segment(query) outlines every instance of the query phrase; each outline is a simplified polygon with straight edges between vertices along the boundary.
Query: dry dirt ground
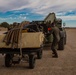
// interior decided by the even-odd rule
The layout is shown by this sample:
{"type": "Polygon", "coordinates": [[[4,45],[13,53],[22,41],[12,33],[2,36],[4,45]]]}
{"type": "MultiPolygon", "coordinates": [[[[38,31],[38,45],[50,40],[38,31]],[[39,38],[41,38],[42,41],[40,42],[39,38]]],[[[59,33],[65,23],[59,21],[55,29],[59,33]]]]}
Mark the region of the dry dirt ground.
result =
{"type": "Polygon", "coordinates": [[[50,47],[44,48],[43,52],[43,56],[42,59],[38,60],[38,58],[36,61],[35,68],[33,69],[26,68],[28,67],[28,63],[22,63],[21,61],[21,63],[17,65],[13,65],[12,67],[8,68],[7,69],[4,65],[4,56],[0,55],[0,75],[76,75],[76,29],[66,29],[67,33],[67,44],[65,45],[65,49],[61,51],[58,51],[59,58],[52,58],[52,50],[51,52],[50,47]]]}

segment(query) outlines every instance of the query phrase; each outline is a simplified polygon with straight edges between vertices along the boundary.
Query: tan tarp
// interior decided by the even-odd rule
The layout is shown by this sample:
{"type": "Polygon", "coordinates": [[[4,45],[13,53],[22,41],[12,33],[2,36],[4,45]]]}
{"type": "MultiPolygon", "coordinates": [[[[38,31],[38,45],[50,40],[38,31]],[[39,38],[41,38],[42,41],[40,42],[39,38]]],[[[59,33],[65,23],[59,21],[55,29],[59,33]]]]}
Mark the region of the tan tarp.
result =
{"type": "MultiPolygon", "coordinates": [[[[21,41],[18,45],[19,49],[20,47],[23,48],[36,48],[40,47],[43,42],[44,38],[44,34],[41,32],[37,32],[33,33],[22,33],[22,37],[21,41]]],[[[3,35],[0,35],[0,48],[11,48],[11,43],[8,47],[5,43],[4,41],[3,43],[3,39],[5,35],[5,34],[1,34],[3,35]]]]}

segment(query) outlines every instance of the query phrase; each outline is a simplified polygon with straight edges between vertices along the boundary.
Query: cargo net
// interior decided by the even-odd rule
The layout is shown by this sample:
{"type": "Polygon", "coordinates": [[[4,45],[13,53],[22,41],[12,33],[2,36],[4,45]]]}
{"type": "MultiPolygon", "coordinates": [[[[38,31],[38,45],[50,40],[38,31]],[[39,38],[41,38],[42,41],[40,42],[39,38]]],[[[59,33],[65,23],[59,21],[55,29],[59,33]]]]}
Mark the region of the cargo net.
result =
{"type": "MultiPolygon", "coordinates": [[[[5,36],[3,40],[3,42],[5,42],[7,46],[11,44],[11,48],[15,49],[14,48],[20,48],[21,47],[22,30],[24,25],[26,24],[24,22],[16,26],[7,32],[7,34],[5,36]]],[[[27,24],[27,23],[26,23],[27,24]]]]}

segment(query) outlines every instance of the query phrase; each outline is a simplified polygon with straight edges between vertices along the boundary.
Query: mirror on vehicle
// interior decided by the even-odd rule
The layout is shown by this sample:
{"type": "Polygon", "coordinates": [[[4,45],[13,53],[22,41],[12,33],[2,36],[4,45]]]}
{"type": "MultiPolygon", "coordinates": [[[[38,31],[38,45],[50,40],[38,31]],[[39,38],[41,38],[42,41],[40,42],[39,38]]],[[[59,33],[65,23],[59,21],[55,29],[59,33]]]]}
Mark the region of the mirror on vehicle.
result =
{"type": "Polygon", "coordinates": [[[63,26],[64,28],[66,25],[64,21],[63,26]]]}

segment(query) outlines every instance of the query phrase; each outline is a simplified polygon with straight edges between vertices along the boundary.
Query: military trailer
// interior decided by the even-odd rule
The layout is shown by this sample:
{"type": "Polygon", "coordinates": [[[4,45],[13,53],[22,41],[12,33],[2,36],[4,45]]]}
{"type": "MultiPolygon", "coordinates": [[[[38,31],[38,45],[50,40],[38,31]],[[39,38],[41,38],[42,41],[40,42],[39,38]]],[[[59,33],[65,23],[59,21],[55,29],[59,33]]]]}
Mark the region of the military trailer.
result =
{"type": "Polygon", "coordinates": [[[40,21],[34,21],[31,23],[36,23],[40,28],[41,29],[45,36],[45,40],[44,44],[52,43],[53,39],[53,38],[52,34],[49,33],[53,30],[50,29],[52,29],[51,24],[55,21],[56,26],[59,28],[60,32],[60,40],[58,46],[59,51],[60,50],[64,50],[64,46],[66,43],[66,33],[65,29],[62,25],[62,19],[60,19],[56,18],[56,17],[55,13],[52,13],[48,14],[44,20],[40,21]],[[41,26],[42,27],[40,27],[40,26],[41,26]]]}
{"type": "Polygon", "coordinates": [[[6,67],[10,67],[14,64],[18,64],[23,61],[23,62],[27,61],[29,64],[29,68],[32,69],[36,66],[35,65],[36,58],[41,59],[42,57],[42,51],[43,47],[44,35],[41,31],[40,33],[38,29],[37,31],[37,26],[34,24],[27,24],[29,25],[24,25],[22,29],[18,28],[15,28],[9,31],[2,34],[0,34],[0,54],[4,54],[5,56],[5,65],[6,67]],[[34,26],[34,28],[30,27],[33,26],[34,26]]]}

